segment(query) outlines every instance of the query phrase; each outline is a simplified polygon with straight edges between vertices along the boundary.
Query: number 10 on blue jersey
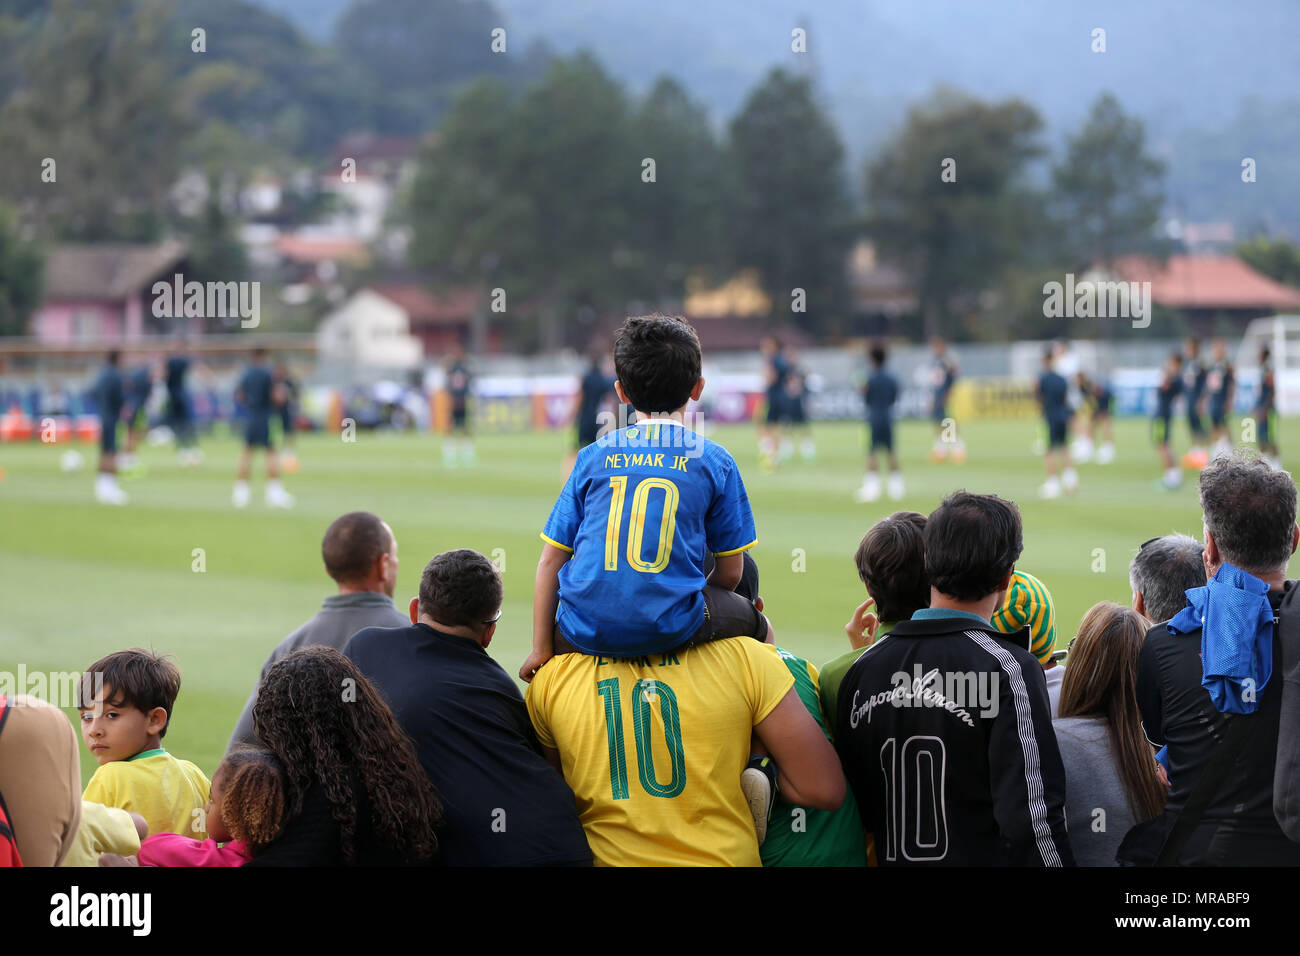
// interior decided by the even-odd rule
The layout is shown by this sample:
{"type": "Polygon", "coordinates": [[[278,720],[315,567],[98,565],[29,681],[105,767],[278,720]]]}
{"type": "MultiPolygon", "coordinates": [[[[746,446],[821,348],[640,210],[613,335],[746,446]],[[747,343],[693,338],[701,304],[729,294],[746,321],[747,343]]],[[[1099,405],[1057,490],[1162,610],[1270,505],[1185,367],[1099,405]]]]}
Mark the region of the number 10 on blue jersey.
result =
{"type": "MultiPolygon", "coordinates": [[[[676,513],[680,499],[679,489],[673,481],[665,478],[652,477],[641,480],[635,487],[632,498],[626,554],[630,566],[635,570],[647,573],[660,573],[668,567],[676,528],[676,513]],[[651,494],[657,490],[662,490],[664,495],[662,512],[654,561],[642,559],[646,516],[651,494]]],[[[618,571],[622,521],[628,481],[628,475],[610,477],[611,499],[607,527],[605,554],[605,570],[618,571]]]]}

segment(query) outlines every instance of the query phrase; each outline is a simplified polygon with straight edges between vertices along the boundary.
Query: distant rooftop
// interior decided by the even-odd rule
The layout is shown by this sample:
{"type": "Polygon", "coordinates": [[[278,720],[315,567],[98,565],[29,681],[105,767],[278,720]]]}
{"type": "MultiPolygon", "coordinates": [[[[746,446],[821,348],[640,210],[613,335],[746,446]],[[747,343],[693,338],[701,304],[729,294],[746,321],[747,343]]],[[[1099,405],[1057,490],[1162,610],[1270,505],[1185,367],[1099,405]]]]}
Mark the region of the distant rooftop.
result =
{"type": "Polygon", "coordinates": [[[1258,310],[1264,311],[1300,308],[1300,290],[1277,282],[1255,270],[1237,257],[1174,255],[1165,264],[1136,257],[1122,257],[1116,261],[1115,269],[1125,281],[1150,281],[1153,302],[1166,307],[1193,309],[1258,310]]]}
{"type": "Polygon", "coordinates": [[[186,257],[188,249],[184,243],[172,239],[157,244],[104,243],[94,244],[63,244],[53,246],[46,259],[44,273],[46,300],[121,301],[140,291],[143,286],[174,267],[186,257]]]}

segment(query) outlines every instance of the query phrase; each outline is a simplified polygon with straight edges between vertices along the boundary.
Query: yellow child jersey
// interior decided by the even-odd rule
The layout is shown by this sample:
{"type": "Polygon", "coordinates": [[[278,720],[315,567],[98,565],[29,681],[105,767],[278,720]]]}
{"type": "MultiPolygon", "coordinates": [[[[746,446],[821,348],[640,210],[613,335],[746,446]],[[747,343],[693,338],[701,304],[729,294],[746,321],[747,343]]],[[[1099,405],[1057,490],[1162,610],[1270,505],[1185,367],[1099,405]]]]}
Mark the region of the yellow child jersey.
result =
{"type": "Polygon", "coordinates": [[[527,691],[527,705],[541,744],[559,751],[565,779],[574,791],[579,813],[596,865],[761,865],[753,821],[739,782],[749,756],[752,727],[765,719],[795,685],[775,647],[745,637],[705,643],[681,652],[618,660],[573,653],[555,657],[540,669],[527,691]]]}
{"type": "Polygon", "coordinates": [[[143,752],[125,761],[113,761],[100,765],[85,788],[83,799],[142,814],[148,824],[150,834],[170,832],[201,840],[208,838],[202,811],[209,799],[210,781],[194,763],[178,759],[159,748],[143,752]]]}
{"type": "Polygon", "coordinates": [[[125,810],[83,800],[80,823],[72,846],[61,865],[67,867],[97,867],[100,853],[106,852],[127,856],[136,855],[140,849],[140,839],[134,822],[125,810]]]}

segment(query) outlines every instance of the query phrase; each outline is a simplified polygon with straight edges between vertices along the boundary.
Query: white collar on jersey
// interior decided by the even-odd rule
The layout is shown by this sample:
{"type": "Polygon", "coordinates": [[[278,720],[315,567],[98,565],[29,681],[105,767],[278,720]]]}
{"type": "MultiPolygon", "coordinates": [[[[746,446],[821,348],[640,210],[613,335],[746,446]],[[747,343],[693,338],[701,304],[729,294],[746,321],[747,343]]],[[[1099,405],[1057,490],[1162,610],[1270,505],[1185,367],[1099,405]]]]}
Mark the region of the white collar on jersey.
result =
{"type": "Polygon", "coordinates": [[[677,426],[686,427],[684,423],[675,419],[669,418],[649,418],[645,419],[639,419],[635,424],[639,425],[642,424],[661,423],[679,425],[677,426]]]}

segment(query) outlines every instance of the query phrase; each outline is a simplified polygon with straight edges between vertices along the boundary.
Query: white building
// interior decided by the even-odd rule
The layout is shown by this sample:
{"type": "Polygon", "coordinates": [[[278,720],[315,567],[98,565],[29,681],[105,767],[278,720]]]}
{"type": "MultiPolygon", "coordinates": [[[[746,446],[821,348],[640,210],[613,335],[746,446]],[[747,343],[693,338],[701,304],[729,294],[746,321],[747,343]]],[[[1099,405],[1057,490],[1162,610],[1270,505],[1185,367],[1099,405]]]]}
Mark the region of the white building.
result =
{"type": "Polygon", "coordinates": [[[410,334],[410,316],[404,308],[370,289],[362,289],[324,317],[317,330],[318,352],[321,359],[346,365],[399,370],[415,368],[421,363],[423,355],[422,342],[410,334]]]}

